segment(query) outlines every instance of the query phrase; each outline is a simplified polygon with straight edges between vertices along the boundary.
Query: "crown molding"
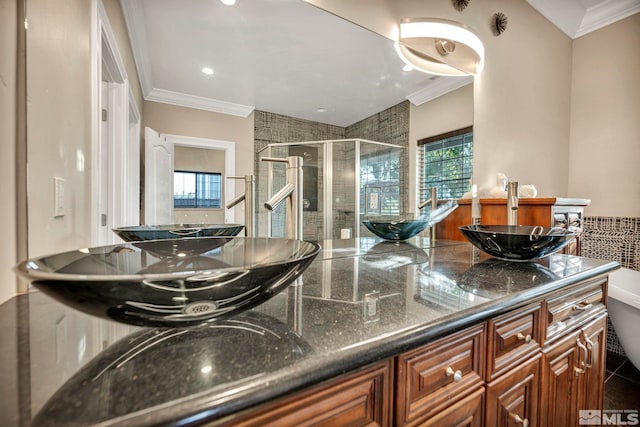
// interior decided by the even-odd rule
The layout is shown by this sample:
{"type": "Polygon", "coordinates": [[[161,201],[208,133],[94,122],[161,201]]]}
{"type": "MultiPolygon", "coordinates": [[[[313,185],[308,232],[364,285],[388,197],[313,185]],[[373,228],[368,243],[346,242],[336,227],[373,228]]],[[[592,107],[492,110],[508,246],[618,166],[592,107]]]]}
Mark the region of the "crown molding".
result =
{"type": "Polygon", "coordinates": [[[136,67],[143,95],[146,99],[147,95],[152,92],[153,88],[152,70],[150,58],[148,54],[149,51],[146,36],[146,30],[142,2],[122,0],[120,2],[128,33],[136,67]]]}
{"type": "Polygon", "coordinates": [[[572,39],[582,36],[616,22],[640,11],[640,2],[636,0],[595,0],[595,3],[578,0],[527,0],[527,2],[548,20],[572,39]],[[588,8],[588,4],[594,4],[588,8]]]}
{"type": "Polygon", "coordinates": [[[636,0],[629,0],[621,1],[610,1],[589,9],[585,15],[580,26],[577,30],[574,39],[609,25],[634,14],[640,12],[640,3],[636,0]]]}
{"type": "Polygon", "coordinates": [[[219,113],[243,117],[248,117],[254,111],[255,107],[251,106],[222,101],[204,97],[192,95],[160,89],[154,88],[145,96],[145,100],[169,104],[202,110],[219,113]]]}
{"type": "Polygon", "coordinates": [[[405,97],[414,105],[418,106],[437,98],[471,83],[473,83],[474,77],[472,76],[465,76],[461,77],[455,77],[439,78],[435,80],[428,86],[405,97]]]}

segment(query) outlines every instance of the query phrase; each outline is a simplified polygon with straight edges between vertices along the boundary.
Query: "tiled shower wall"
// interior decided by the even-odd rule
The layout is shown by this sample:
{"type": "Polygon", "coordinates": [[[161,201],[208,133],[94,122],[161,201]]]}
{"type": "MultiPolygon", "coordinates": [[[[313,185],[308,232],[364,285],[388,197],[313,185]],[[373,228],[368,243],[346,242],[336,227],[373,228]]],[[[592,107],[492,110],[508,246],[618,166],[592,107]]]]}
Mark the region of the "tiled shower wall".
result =
{"type": "Polygon", "coordinates": [[[346,138],[358,138],[393,144],[405,147],[400,158],[400,169],[402,172],[400,176],[400,188],[401,212],[407,212],[409,205],[407,184],[409,179],[409,121],[410,105],[408,100],[403,102],[369,117],[346,128],[346,138]]]}
{"type": "MultiPolygon", "coordinates": [[[[280,143],[345,139],[345,128],[337,126],[261,111],[254,111],[254,126],[255,152],[257,153],[269,144],[280,143]]],[[[265,177],[266,177],[267,164],[259,159],[264,153],[255,156],[255,166],[253,170],[257,171],[256,200],[258,235],[266,236],[267,224],[267,213],[263,206],[269,195],[265,177]]],[[[323,235],[322,197],[318,194],[318,211],[304,211],[304,230],[305,238],[316,238],[323,235]]],[[[284,204],[274,211],[274,225],[273,236],[284,236],[284,204]]],[[[285,175],[286,171],[284,165],[274,165],[274,190],[280,189],[285,182],[285,175]]],[[[287,157],[287,149],[283,147],[283,150],[274,151],[270,154],[275,157],[287,157]]],[[[323,189],[322,175],[321,172],[318,176],[318,186],[323,189]]]]}
{"type": "MultiPolygon", "coordinates": [[[[254,114],[255,146],[256,153],[269,144],[276,143],[314,141],[357,138],[389,143],[407,147],[401,155],[400,166],[402,173],[400,177],[400,189],[401,211],[405,212],[408,208],[407,186],[408,178],[409,109],[409,102],[405,101],[353,124],[345,128],[257,110],[254,114]]],[[[334,201],[334,231],[339,234],[339,230],[353,225],[357,221],[353,216],[355,209],[354,184],[334,179],[332,194],[334,201]]],[[[258,229],[259,235],[265,235],[267,215],[262,205],[268,196],[265,180],[260,181],[266,174],[266,164],[260,161],[257,154],[255,167],[258,177],[257,189],[258,229]]],[[[352,144],[339,144],[334,147],[334,176],[342,172],[346,176],[350,170],[354,172],[355,152],[352,144]]],[[[317,238],[323,235],[323,217],[322,196],[318,195],[318,212],[304,211],[305,238],[317,238]]],[[[284,184],[284,168],[274,167],[274,189],[284,184]]],[[[277,218],[285,215],[282,208],[273,213],[277,218]]],[[[287,155],[286,150],[272,154],[282,158],[287,155]]],[[[274,226],[273,235],[284,235],[282,230],[277,230],[274,226]]],[[[321,172],[318,177],[319,187],[323,189],[321,172]]],[[[272,221],[277,224],[284,221],[272,221]]]]}
{"type": "MultiPolygon", "coordinates": [[[[619,262],[621,266],[635,270],[640,271],[640,218],[636,217],[584,217],[584,230],[582,236],[582,256],[599,259],[615,261],[619,262]]],[[[607,341],[608,350],[620,354],[625,354],[610,323],[607,341]]]]}

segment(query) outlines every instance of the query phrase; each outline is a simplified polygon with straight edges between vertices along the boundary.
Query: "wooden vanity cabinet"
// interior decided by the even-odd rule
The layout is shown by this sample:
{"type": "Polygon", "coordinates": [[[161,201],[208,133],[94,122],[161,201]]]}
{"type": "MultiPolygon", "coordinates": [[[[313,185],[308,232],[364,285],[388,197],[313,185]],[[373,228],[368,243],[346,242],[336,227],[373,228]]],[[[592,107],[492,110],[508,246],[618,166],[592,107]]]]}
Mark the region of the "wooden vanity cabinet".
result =
{"type": "Polygon", "coordinates": [[[536,426],[545,424],[538,424],[539,404],[540,362],[541,355],[536,353],[535,357],[521,364],[487,385],[487,398],[485,426],[536,426]]]}
{"type": "Polygon", "coordinates": [[[606,347],[607,315],[605,306],[606,280],[601,279],[585,283],[585,286],[551,296],[546,302],[549,324],[547,330],[547,343],[542,349],[542,364],[541,387],[542,396],[541,409],[541,425],[563,427],[579,426],[579,410],[587,410],[602,409],[603,405],[606,347]]]}
{"type": "Polygon", "coordinates": [[[545,298],[461,330],[385,361],[377,363],[293,395],[231,417],[215,424],[250,426],[277,425],[376,426],[491,426],[559,427],[577,426],[580,409],[602,410],[603,401],[606,337],[606,277],[600,277],[551,293],[545,298]]]}
{"type": "Polygon", "coordinates": [[[462,415],[464,420],[469,416],[477,422],[482,412],[481,406],[482,396],[478,395],[468,401],[464,400],[467,395],[482,388],[484,381],[485,358],[486,352],[485,346],[486,336],[484,323],[466,329],[396,357],[396,380],[395,424],[400,426],[431,425],[435,416],[456,405],[460,412],[455,414],[449,414],[448,419],[462,415]],[[427,420],[433,420],[426,424],[421,424],[427,420]]]}
{"type": "Polygon", "coordinates": [[[262,427],[267,426],[300,426],[304,425],[325,426],[391,426],[391,418],[393,379],[392,359],[369,366],[362,370],[340,377],[284,399],[267,405],[262,408],[253,409],[239,416],[234,416],[213,425],[262,427]]]}

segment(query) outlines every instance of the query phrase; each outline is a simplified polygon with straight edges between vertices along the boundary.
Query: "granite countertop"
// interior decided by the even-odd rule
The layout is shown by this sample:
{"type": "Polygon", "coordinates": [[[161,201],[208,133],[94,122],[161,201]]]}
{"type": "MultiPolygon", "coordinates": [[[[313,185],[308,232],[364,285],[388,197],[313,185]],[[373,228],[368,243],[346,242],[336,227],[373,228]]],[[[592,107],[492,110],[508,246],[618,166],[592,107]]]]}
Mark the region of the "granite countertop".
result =
{"type": "Polygon", "coordinates": [[[9,396],[0,415],[0,425],[106,425],[187,424],[225,416],[422,345],[434,339],[522,305],[546,293],[617,268],[617,263],[557,254],[534,263],[512,263],[486,257],[466,242],[439,241],[431,248],[427,239],[416,238],[400,243],[385,242],[377,238],[322,241],[323,250],[303,274],[302,285],[291,287],[258,307],[227,320],[186,328],[140,328],[95,318],[61,305],[40,292],[19,296],[0,306],[0,322],[6,325],[2,333],[3,346],[0,351],[2,396],[9,396]]]}

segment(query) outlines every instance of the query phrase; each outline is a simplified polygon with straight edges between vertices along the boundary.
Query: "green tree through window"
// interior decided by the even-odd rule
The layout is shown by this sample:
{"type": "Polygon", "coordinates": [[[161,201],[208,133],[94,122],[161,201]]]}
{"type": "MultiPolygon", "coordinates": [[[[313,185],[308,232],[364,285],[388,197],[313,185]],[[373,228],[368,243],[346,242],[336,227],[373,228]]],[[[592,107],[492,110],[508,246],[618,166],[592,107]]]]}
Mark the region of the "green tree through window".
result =
{"type": "Polygon", "coordinates": [[[428,199],[428,188],[436,187],[439,199],[457,199],[470,190],[470,180],[472,176],[473,144],[473,131],[470,127],[424,139],[418,141],[420,157],[419,172],[419,194],[422,200],[428,199]]]}

